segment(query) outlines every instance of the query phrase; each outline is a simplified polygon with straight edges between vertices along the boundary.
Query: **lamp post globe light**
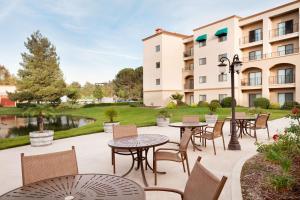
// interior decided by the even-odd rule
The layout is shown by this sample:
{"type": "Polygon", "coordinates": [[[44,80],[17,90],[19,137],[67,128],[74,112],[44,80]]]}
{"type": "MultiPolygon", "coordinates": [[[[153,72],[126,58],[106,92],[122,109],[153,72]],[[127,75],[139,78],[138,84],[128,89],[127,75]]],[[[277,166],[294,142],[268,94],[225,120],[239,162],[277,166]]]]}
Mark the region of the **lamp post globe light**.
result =
{"type": "Polygon", "coordinates": [[[231,75],[231,95],[232,99],[231,108],[232,112],[231,121],[231,136],[230,141],[228,145],[228,149],[231,150],[241,150],[241,147],[238,140],[237,135],[236,129],[235,110],[236,106],[235,93],[235,82],[234,75],[235,73],[239,74],[241,70],[242,64],[242,63],[239,59],[238,54],[234,55],[232,62],[231,62],[229,58],[225,57],[221,57],[220,59],[219,70],[220,73],[223,74],[226,72],[226,68],[228,64],[229,68],[229,72],[231,75]]]}

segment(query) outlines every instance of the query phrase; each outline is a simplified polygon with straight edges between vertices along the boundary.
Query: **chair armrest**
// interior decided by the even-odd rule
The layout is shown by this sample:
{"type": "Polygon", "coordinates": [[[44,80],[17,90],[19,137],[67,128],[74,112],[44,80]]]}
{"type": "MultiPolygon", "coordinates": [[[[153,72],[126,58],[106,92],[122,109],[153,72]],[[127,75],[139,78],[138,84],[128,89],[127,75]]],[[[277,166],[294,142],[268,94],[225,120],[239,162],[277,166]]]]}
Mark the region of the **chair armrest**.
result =
{"type": "Polygon", "coordinates": [[[210,126],[206,126],[204,130],[205,133],[207,129],[213,129],[215,127],[210,126]]]}
{"type": "Polygon", "coordinates": [[[179,152],[181,150],[174,148],[158,148],[158,150],[157,148],[155,152],[157,152],[162,150],[165,151],[163,150],[168,151],[175,151],[179,152]]]}
{"type": "Polygon", "coordinates": [[[183,198],[183,192],[179,190],[170,188],[156,187],[148,187],[143,189],[145,190],[143,191],[157,191],[170,192],[179,194],[181,197],[182,200],[183,198]]]}
{"type": "Polygon", "coordinates": [[[174,144],[179,145],[179,142],[171,141],[167,142],[170,143],[174,144]]]}

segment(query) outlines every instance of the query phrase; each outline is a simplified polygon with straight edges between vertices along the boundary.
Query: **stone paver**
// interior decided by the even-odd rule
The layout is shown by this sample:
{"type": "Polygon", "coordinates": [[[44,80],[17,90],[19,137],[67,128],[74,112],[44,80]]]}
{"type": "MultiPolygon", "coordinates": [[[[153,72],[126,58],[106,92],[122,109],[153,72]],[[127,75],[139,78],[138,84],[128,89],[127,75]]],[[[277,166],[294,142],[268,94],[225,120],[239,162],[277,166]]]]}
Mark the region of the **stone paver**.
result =
{"type": "MultiPolygon", "coordinates": [[[[0,189],[0,195],[22,185],[20,158],[20,153],[25,153],[25,155],[43,154],[44,153],[60,151],[70,149],[73,144],[76,148],[77,157],[79,169],[79,173],[97,173],[112,174],[111,157],[111,151],[107,144],[113,135],[106,133],[98,133],[96,134],[86,135],[54,141],[54,145],[43,147],[36,147],[24,146],[0,151],[0,183],[2,183],[0,189]]],[[[235,151],[223,150],[221,138],[216,140],[217,153],[216,157],[213,153],[213,149],[211,141],[207,141],[207,147],[200,151],[193,152],[191,144],[188,151],[190,166],[192,168],[198,156],[202,157],[202,163],[210,170],[219,177],[223,175],[227,176],[228,180],[219,199],[232,199],[236,200],[241,199],[241,193],[239,180],[240,171],[244,161],[256,153],[255,139],[246,136],[240,140],[242,151],[235,151]]],[[[162,161],[158,163],[158,169],[162,171],[167,171],[166,175],[158,175],[158,186],[175,188],[183,190],[187,179],[187,174],[183,172],[181,163],[166,162],[162,161]]],[[[160,128],[162,127],[151,126],[153,127],[144,127],[138,129],[139,133],[154,133],[167,135],[173,141],[179,141],[179,129],[168,127],[160,128]]],[[[284,118],[268,122],[269,123],[271,137],[277,130],[281,131],[290,124],[289,119],[284,118]]],[[[117,155],[116,159],[117,165],[117,175],[120,175],[128,169],[131,163],[130,157],[117,155]]],[[[176,195],[167,193],[155,192],[151,192],[147,194],[147,199],[167,199],[181,199],[176,195]]],[[[140,171],[134,171],[126,177],[142,184],[140,171]]],[[[228,144],[229,140],[229,123],[227,122],[224,126],[225,143],[228,144]]],[[[267,141],[267,136],[266,131],[258,131],[258,137],[260,142],[267,141]]],[[[154,181],[154,175],[148,170],[146,174],[149,185],[153,187],[154,181]]]]}

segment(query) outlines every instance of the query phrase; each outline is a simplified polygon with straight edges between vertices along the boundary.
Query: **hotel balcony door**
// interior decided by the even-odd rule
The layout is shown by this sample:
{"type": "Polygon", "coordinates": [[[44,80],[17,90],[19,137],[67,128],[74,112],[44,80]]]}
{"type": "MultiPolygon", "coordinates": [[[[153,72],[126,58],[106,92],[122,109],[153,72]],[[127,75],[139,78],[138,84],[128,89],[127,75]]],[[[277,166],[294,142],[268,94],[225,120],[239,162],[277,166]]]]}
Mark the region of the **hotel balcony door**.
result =
{"type": "Polygon", "coordinates": [[[190,98],[190,105],[194,103],[194,95],[191,95],[190,98]]]}
{"type": "Polygon", "coordinates": [[[256,93],[254,94],[249,94],[249,107],[254,107],[254,102],[256,98],[258,98],[262,97],[261,93],[256,93]]]}

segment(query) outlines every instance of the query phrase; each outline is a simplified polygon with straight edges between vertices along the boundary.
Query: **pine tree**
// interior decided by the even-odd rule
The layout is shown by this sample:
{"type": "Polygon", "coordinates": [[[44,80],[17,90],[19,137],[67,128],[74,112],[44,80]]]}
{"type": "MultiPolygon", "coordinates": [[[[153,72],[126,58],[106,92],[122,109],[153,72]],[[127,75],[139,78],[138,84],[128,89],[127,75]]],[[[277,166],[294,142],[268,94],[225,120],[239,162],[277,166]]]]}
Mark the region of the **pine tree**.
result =
{"type": "Polygon", "coordinates": [[[63,78],[63,74],[59,67],[59,58],[56,53],[56,49],[52,43],[38,31],[36,31],[29,37],[25,43],[25,47],[29,50],[21,54],[23,60],[20,64],[23,68],[18,71],[19,80],[17,82],[17,92],[10,95],[12,99],[22,101],[34,101],[38,103],[44,102],[49,103],[55,103],[60,102],[60,98],[65,95],[66,91],[66,86],[65,82],[63,78]]]}

